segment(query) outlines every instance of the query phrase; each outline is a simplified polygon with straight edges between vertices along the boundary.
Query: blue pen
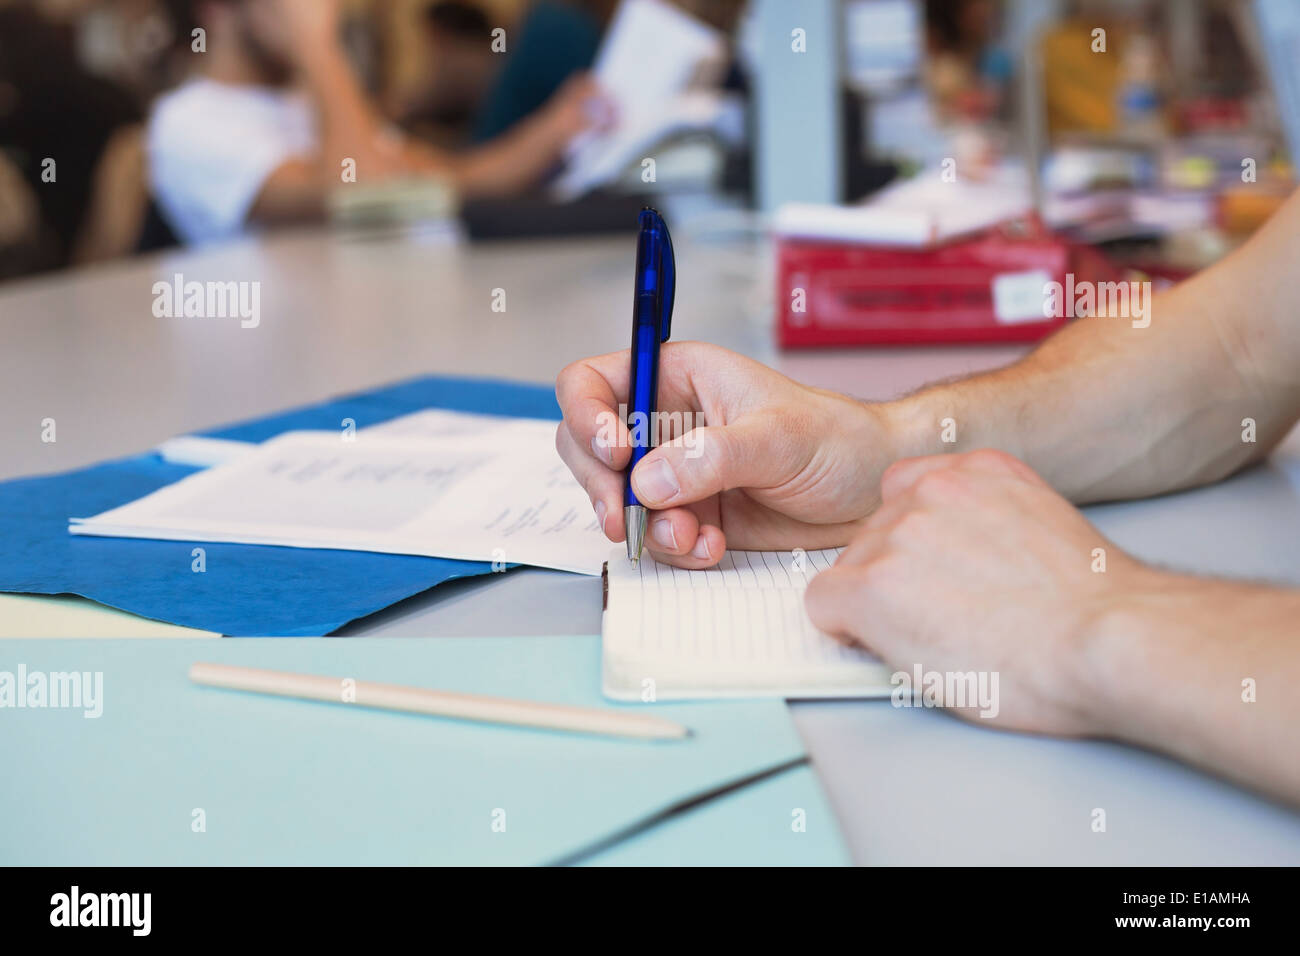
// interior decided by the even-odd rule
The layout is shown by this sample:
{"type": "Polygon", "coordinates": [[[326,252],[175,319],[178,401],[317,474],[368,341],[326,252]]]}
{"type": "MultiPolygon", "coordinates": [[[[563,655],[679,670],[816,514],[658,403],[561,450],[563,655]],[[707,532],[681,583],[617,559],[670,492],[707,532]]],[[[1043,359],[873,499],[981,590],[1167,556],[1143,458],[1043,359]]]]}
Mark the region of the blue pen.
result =
{"type": "Polygon", "coordinates": [[[660,347],[669,338],[675,291],[675,264],[671,240],[665,221],[658,211],[647,206],[640,212],[629,382],[629,414],[627,424],[631,434],[632,454],[625,474],[624,507],[628,558],[635,564],[641,556],[646,528],[646,509],[638,500],[631,486],[631,472],[654,446],[660,347]]]}

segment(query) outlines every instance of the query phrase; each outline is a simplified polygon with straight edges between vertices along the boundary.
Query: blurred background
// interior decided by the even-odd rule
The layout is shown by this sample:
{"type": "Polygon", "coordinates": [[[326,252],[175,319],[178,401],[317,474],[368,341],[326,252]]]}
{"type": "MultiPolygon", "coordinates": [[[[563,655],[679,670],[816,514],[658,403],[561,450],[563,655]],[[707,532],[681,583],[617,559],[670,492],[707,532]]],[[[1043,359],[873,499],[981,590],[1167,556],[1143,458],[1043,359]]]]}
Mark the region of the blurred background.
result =
{"type": "Polygon", "coordinates": [[[991,266],[1177,279],[1223,255],[1261,223],[1291,189],[1300,117],[1300,3],[1265,0],[777,0],[347,0],[0,0],[0,281],[180,246],[219,243],[286,226],[338,229],[438,229],[462,242],[629,231],[643,201],[779,240],[777,321],[786,345],[927,340],[925,309],[944,312],[929,334],[951,338],[1035,337],[1048,327],[999,319],[995,292],[948,291],[933,301],[908,300],[917,291],[870,279],[872,267],[900,254],[919,269],[952,266],[935,251],[991,266]],[[849,285],[815,281],[834,270],[836,254],[855,264],[849,285]],[[783,314],[792,281],[810,297],[783,314]]]}

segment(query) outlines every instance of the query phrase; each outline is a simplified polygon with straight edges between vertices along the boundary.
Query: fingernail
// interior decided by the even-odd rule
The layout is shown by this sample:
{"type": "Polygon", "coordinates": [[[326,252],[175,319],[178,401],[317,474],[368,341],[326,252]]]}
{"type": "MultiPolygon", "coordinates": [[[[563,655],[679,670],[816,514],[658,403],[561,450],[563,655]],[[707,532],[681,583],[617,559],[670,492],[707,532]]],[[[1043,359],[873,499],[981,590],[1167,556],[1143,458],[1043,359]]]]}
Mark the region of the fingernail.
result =
{"type": "Polygon", "coordinates": [[[636,476],[635,489],[639,495],[657,503],[666,503],[676,496],[681,489],[672,469],[665,460],[661,459],[639,470],[636,476]]]}
{"type": "Polygon", "coordinates": [[[612,462],[611,451],[601,440],[599,435],[592,437],[591,444],[594,456],[600,461],[608,465],[612,462]]]}
{"type": "Polygon", "coordinates": [[[698,537],[694,547],[691,553],[693,557],[702,560],[711,560],[712,556],[708,545],[706,537],[702,532],[698,537]]]}
{"type": "Polygon", "coordinates": [[[605,533],[605,525],[607,514],[607,510],[604,502],[598,500],[595,505],[595,511],[602,533],[605,533]]]}
{"type": "Polygon", "coordinates": [[[671,520],[664,518],[653,521],[651,530],[653,537],[659,545],[674,552],[678,550],[674,531],[671,520]]]}

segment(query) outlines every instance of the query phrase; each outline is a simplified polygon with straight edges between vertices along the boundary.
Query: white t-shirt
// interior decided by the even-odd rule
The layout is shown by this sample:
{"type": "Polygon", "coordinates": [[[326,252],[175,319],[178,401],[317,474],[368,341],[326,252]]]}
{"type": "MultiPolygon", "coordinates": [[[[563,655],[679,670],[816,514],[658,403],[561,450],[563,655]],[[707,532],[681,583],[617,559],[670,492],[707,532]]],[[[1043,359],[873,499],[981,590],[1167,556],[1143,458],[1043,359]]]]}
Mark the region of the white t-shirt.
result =
{"type": "Polygon", "coordinates": [[[308,101],[301,93],[265,87],[231,85],[198,78],[157,99],[151,113],[146,134],[152,192],[164,215],[183,242],[200,243],[236,236],[244,230],[245,219],[268,176],[289,159],[310,157],[317,148],[315,119],[308,101]]]}

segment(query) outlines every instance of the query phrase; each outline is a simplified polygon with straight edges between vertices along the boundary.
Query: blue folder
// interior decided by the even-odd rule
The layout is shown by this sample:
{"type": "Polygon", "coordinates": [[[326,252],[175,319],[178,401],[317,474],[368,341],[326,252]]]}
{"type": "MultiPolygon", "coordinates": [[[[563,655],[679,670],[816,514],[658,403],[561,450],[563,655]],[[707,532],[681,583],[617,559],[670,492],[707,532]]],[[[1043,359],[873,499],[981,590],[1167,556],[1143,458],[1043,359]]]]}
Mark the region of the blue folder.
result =
{"type": "MultiPolygon", "coordinates": [[[[40,594],[74,594],[152,619],[235,636],[319,636],[450,579],[491,572],[491,564],[415,556],[211,543],[204,544],[206,572],[192,571],[191,543],[72,536],[66,531],[69,517],[87,517],[144,496],[197,470],[166,462],[151,452],[66,473],[0,482],[0,591],[40,594]]],[[[344,418],[353,420],[357,429],[426,408],[559,420],[560,413],[551,387],[480,379],[426,377],[202,433],[207,436],[257,442],[294,429],[341,429],[344,418]]]]}
{"type": "Polygon", "coordinates": [[[599,697],[600,640],[597,636],[271,641],[0,641],[0,672],[102,674],[102,714],[88,719],[83,708],[4,708],[0,738],[0,863],[26,865],[271,865],[468,864],[837,865],[849,863],[838,827],[783,702],[776,700],[611,705],[599,697]],[[692,728],[686,740],[650,742],[490,725],[195,686],[186,673],[199,660],[569,704],[651,712],[692,728]]]}

